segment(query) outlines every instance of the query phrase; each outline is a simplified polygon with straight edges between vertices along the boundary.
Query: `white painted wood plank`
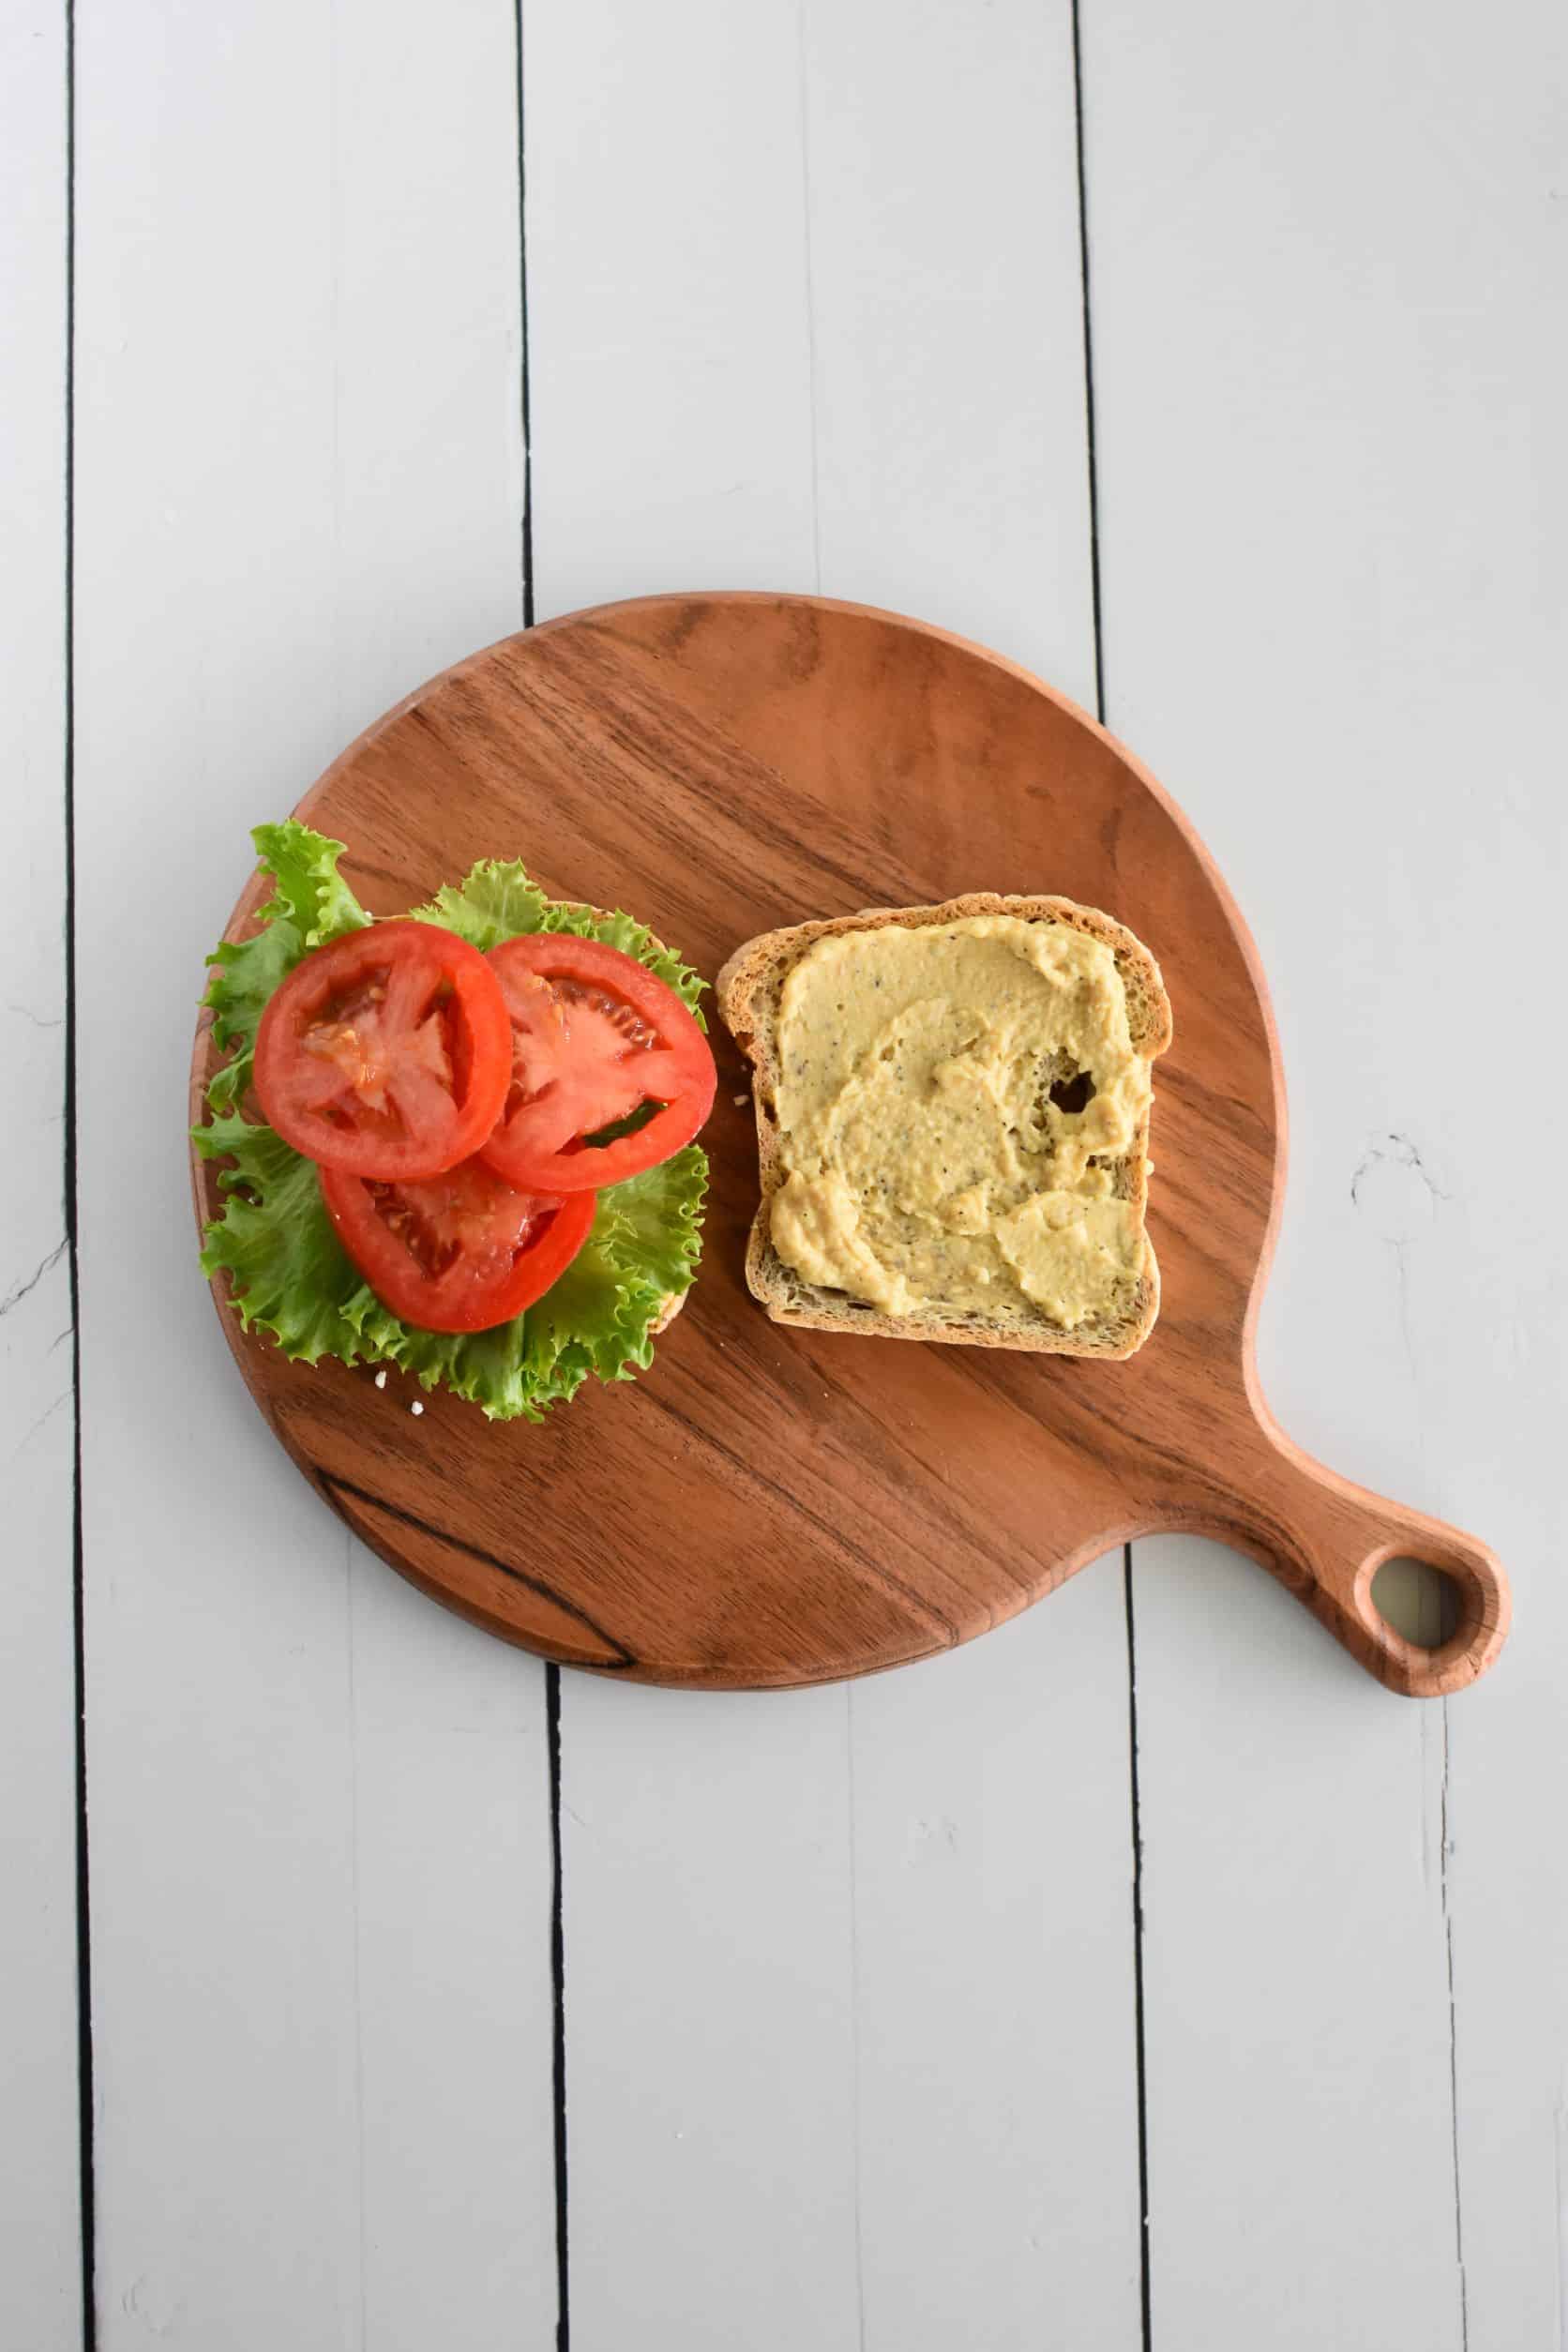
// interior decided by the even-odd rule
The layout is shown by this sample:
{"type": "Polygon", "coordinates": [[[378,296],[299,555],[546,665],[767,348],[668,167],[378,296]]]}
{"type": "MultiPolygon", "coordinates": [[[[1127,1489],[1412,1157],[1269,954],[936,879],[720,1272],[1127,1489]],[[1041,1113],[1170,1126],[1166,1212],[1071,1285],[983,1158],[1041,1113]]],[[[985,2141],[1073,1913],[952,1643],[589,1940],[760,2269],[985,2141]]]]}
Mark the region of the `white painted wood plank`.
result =
{"type": "Polygon", "coordinates": [[[1093,638],[1071,26],[1068,8],[997,0],[984,10],[912,9],[894,0],[803,0],[819,531],[823,592],[899,609],[976,638],[1036,670],[1093,709],[1093,638]]]}
{"type": "Polygon", "coordinates": [[[431,1604],[357,1545],[352,1545],[351,1584],[356,1936],[363,2343],[380,2352],[428,2352],[433,2344],[475,2352],[552,2342],[556,2314],[550,1930],[549,1773],[542,1735],[542,1670],[431,1604]]]}
{"type": "MultiPolygon", "coordinates": [[[[850,1689],[862,2296],[867,2344],[889,2352],[942,2352],[953,2344],[1123,2346],[1138,2339],[1139,2267],[1125,1643],[1119,1560],[1100,1564],[1043,1609],[952,1658],[850,1689]]],[[[912,611],[1000,647],[1093,706],[1093,628],[1070,12],[1009,1],[987,11],[908,11],[889,0],[812,0],[805,45],[819,531],[824,589],[912,611]]]]}
{"type": "Polygon", "coordinates": [[[572,2343],[600,2352],[632,2342],[726,2352],[739,2340],[760,2352],[806,2344],[838,2352],[858,2344],[852,1885],[843,1696],[803,1692],[759,1697],[606,1689],[570,1677],[563,1684],[563,1821],[572,2343]]]}
{"type": "Polygon", "coordinates": [[[1144,1918],[1152,2295],[1155,2344],[1195,2351],[1214,2341],[1218,2277],[1235,2340],[1296,2352],[1351,2342],[1458,2351],[1461,2339],[1456,2268],[1441,1868],[1441,1706],[1396,1705],[1314,1628],[1297,1604],[1247,1561],[1210,1545],[1167,1540],[1135,1547],[1144,1918]]]}
{"type": "Polygon", "coordinates": [[[810,589],[814,583],[809,329],[800,144],[800,69],[795,18],[787,8],[734,8],[722,0],[684,0],[654,11],[613,0],[531,0],[523,33],[535,578],[540,617],[616,596],[687,587],[810,589]]]}
{"type": "MultiPolygon", "coordinates": [[[[842,1695],[797,1693],[764,1700],[640,1691],[563,1676],[563,1815],[571,2320],[580,2352],[608,2352],[630,2341],[726,2352],[743,2325],[758,2350],[804,2343],[843,2352],[857,2342],[848,1786],[842,1695]]],[[[539,615],[664,586],[813,586],[810,384],[797,33],[792,13],[693,0],[654,13],[597,0],[529,0],[524,53],[529,336],[535,576],[539,615]]]]}
{"type": "MultiPolygon", "coordinates": [[[[631,1693],[567,1676],[563,1687],[572,2314],[578,2342],[730,2345],[743,2307],[748,2344],[921,2346],[1125,2343],[1138,2328],[1138,2218],[1124,1644],[1118,1573],[1103,1568],[1031,1621],[951,1661],[854,1689],[753,1700],[631,1693]]],[[[879,6],[737,11],[690,3],[650,19],[613,6],[534,0],[526,27],[529,312],[539,611],[681,583],[808,587],[899,605],[994,641],[1086,695],[1093,661],[1069,27],[1013,5],[955,24],[879,6]]]]}
{"type": "Polygon", "coordinates": [[[64,20],[58,8],[30,0],[0,20],[0,380],[6,386],[6,427],[0,437],[0,631],[8,649],[8,686],[0,711],[0,771],[5,775],[10,904],[0,940],[0,1021],[9,1112],[0,1191],[0,1424],[5,1429],[6,1571],[0,1580],[0,1863],[8,1892],[0,1924],[0,2208],[6,2214],[7,2254],[0,2268],[0,2339],[52,2352],[80,2341],[75,1807],[72,1550],[73,1409],[71,1388],[69,1273],[64,1247],[62,1109],[65,1093],[65,449],[67,257],[67,88],[64,20]]]}
{"type": "Polygon", "coordinates": [[[232,1370],[195,1267],[183,1167],[183,1076],[202,959],[247,868],[246,827],[285,807],[353,731],[431,669],[514,626],[520,614],[520,337],[513,38],[505,10],[345,6],[332,12],[296,6],[79,8],[78,785],[81,902],[84,1447],[101,2344],[386,2348],[544,2342],[554,2321],[547,1774],[540,1669],[441,1614],[352,1545],[266,1437],[232,1370]]]}
{"type": "Polygon", "coordinates": [[[1018,2352],[1045,2344],[1116,2352],[1138,2343],[1140,2285],[1128,1739],[1121,1558],[1100,1561],[1045,1605],[947,1658],[857,1687],[852,1694],[863,2245],[867,2344],[880,2352],[939,2352],[971,2343],[1018,2352]]]}
{"type": "Polygon", "coordinates": [[[1540,1026],[1560,940],[1567,473],[1561,448],[1564,34],[1558,11],[1520,3],[1476,21],[1458,6],[1155,11],[1109,0],[1084,14],[1108,716],[1184,801],[1232,879],[1271,970],[1294,1114],[1293,1180],[1261,1349],[1265,1385],[1294,1435],[1348,1473],[1485,1532],[1514,1573],[1518,1630],[1491,1681],[1449,1704],[1446,1714],[1383,1696],[1246,1565],[1199,1545],[1139,1546],[1137,1588],[1147,1906],[1154,2339],[1166,2348],[1213,2342],[1217,2277],[1239,2341],[1458,2345],[1484,2352],[1558,2339],[1560,2086],[1568,2045],[1568,1864],[1542,1823],[1568,1760],[1560,1686],[1564,1250],[1551,1171],[1564,1152],[1561,1088],[1540,1083],[1540,1026]],[[1460,2278],[1450,2091],[1449,1931],[1455,1998],[1464,2278],[1460,2278]]]}

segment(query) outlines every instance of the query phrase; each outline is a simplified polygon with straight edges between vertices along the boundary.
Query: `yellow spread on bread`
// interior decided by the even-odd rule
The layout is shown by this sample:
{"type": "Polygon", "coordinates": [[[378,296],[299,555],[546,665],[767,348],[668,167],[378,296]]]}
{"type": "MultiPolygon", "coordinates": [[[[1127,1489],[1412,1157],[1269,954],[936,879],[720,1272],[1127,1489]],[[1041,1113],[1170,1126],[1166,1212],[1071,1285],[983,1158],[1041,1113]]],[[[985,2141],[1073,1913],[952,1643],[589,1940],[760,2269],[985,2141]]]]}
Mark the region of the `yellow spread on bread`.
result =
{"type": "Polygon", "coordinates": [[[1150,1101],[1150,1063],[1131,1044],[1125,991],[1109,946],[1069,925],[988,914],[947,924],[846,931],[817,940],[786,976],[780,1012],[776,1107],[785,1181],[772,1199],[773,1248],[805,1281],[864,1300],[890,1317],[995,1311],[1022,1297],[1063,1328],[1127,1311],[1144,1260],[1140,1205],[1117,1198],[1110,1166],[1131,1149],[1150,1101]]]}

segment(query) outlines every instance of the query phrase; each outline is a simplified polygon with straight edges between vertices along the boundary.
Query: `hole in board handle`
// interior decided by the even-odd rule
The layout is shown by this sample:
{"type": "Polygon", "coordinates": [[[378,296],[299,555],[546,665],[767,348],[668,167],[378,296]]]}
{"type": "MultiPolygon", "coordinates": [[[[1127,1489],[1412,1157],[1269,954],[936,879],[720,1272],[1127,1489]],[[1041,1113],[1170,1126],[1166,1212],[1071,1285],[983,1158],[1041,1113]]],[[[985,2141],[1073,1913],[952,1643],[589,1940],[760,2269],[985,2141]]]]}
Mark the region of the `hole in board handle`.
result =
{"type": "Polygon", "coordinates": [[[1378,1611],[1394,1631],[1417,1647],[1436,1651],[1451,1640],[1458,1630],[1463,1611],[1462,1589],[1453,1576],[1425,1561],[1398,1555],[1382,1562],[1372,1576],[1371,1595],[1378,1611]]]}

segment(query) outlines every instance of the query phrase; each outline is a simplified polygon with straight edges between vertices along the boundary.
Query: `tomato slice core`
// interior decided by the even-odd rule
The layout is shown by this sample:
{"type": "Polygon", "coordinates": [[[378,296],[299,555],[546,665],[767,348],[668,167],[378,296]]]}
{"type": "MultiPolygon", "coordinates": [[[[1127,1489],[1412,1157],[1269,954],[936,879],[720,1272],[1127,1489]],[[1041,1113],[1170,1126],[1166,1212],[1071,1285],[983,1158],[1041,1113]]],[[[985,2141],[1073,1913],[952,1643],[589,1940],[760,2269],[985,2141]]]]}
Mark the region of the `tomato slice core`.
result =
{"type": "Polygon", "coordinates": [[[520,1186],[561,1193],[603,1187],[662,1162],[692,1138],[709,1115],[717,1080],[713,1056],[699,1023],[675,992],[640,962],[601,942],[566,934],[520,936],[490,952],[513,1034],[510,1083],[498,1122],[482,1150],[490,1166],[520,1186]]]}
{"type": "Polygon", "coordinates": [[[393,1313],[421,1329],[454,1333],[482,1331],[510,1320],[541,1297],[578,1255],[593,1224],[597,1200],[590,1191],[556,1198],[518,1190],[476,1156],[431,1178],[382,1180],[326,1166],[319,1170],[324,1201],[343,1246],[370,1288],[393,1313]]]}
{"type": "Polygon", "coordinates": [[[434,1175],[471,1155],[488,1137],[503,1106],[511,1078],[511,1024],[495,974],[482,956],[460,937],[430,925],[406,919],[375,924],[307,955],[274,992],[258,1029],[254,1085],[263,1114],[286,1141],[322,1164],[381,1179],[434,1175]]]}

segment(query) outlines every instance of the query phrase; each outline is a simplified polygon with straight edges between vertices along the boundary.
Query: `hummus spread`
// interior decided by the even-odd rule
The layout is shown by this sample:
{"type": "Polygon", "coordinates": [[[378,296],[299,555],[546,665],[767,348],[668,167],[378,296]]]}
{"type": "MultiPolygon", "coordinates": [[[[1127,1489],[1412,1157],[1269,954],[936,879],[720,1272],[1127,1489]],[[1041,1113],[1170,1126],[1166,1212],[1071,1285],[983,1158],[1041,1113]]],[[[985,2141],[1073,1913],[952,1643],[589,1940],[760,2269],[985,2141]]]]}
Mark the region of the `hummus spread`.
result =
{"type": "Polygon", "coordinates": [[[889,927],[821,938],[790,972],[782,991],[776,1105],[786,1181],[773,1198],[770,1230],[776,1254],[809,1284],[840,1289],[893,1316],[1013,1315],[1026,1302],[1064,1328],[1129,1309],[1144,1252],[1140,1210],[1115,1197],[1112,1163],[1130,1149],[1151,1096],[1150,1063],[1131,1046],[1124,988],[1108,946],[1063,924],[987,915],[928,927],[889,927]]]}

